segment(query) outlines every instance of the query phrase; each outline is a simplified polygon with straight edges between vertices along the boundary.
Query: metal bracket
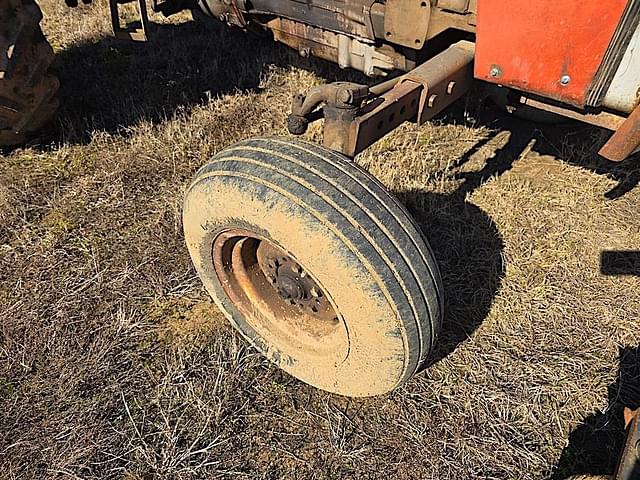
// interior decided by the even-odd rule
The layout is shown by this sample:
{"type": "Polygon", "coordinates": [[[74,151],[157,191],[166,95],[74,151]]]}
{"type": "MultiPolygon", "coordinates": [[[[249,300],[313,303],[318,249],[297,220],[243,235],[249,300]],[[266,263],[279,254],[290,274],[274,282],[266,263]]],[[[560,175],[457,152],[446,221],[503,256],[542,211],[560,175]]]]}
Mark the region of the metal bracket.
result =
{"type": "Polygon", "coordinates": [[[385,38],[387,41],[414,49],[421,49],[424,45],[429,27],[431,8],[431,2],[428,0],[387,0],[385,4],[384,22],[385,38]]]}
{"type": "Polygon", "coordinates": [[[360,107],[370,93],[368,86],[348,82],[333,82],[335,83],[321,85],[313,88],[305,95],[295,95],[292,102],[292,112],[288,118],[288,129],[292,134],[300,135],[306,132],[309,122],[320,119],[318,112],[322,113],[325,119],[324,144],[333,150],[342,151],[347,150],[352,142],[349,133],[351,125],[354,121],[360,107]],[[321,110],[316,110],[318,106],[323,106],[321,110]]]}
{"type": "Polygon", "coordinates": [[[298,96],[294,99],[292,113],[289,119],[289,131],[293,134],[303,134],[309,122],[319,118],[314,108],[324,101],[323,113],[325,120],[323,145],[352,158],[406,121],[415,121],[420,124],[432,118],[464,94],[472,86],[474,47],[472,42],[460,41],[405,75],[369,88],[361,85],[340,83],[325,85],[312,89],[307,96],[298,96]]]}
{"type": "Polygon", "coordinates": [[[138,13],[140,20],[140,28],[125,28],[121,26],[119,10],[118,4],[129,3],[133,0],[120,1],[116,0],[109,0],[109,4],[113,30],[115,37],[119,39],[137,42],[147,42],[149,39],[149,23],[146,2],[146,0],[137,0],[138,8],[138,13]]]}

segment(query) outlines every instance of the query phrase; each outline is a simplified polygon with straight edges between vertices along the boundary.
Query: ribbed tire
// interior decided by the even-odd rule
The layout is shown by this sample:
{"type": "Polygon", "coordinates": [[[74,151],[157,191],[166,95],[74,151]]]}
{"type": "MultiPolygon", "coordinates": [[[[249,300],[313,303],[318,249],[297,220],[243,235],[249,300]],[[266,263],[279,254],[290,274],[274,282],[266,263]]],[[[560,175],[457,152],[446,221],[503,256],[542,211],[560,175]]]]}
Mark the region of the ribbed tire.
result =
{"type": "Polygon", "coordinates": [[[322,389],[349,396],[371,396],[388,392],[410,379],[431,352],[441,327],[443,302],[440,275],[431,250],[405,208],[373,177],[345,157],[311,143],[278,138],[256,138],[237,144],[221,152],[197,172],[185,196],[183,219],[186,242],[197,272],[214,300],[236,328],[259,350],[287,372],[301,380],[322,389]],[[239,228],[251,232],[286,251],[313,276],[331,300],[339,317],[346,340],[346,349],[321,356],[311,348],[296,348],[281,344],[264,329],[257,328],[255,320],[242,313],[226,293],[212,260],[212,249],[217,237],[226,231],[239,228]]]}
{"type": "Polygon", "coordinates": [[[58,79],[47,71],[53,59],[53,51],[40,29],[42,14],[36,3],[31,0],[0,0],[0,146],[9,146],[22,143],[49,121],[57,108],[58,102],[55,96],[59,86],[58,79]]]}

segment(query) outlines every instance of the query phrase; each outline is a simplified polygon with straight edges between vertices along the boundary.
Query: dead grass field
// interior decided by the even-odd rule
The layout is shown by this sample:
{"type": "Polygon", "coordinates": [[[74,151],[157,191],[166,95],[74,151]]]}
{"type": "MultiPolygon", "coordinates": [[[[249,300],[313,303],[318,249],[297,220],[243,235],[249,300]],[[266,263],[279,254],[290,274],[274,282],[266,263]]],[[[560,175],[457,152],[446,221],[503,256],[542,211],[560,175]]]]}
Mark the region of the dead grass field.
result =
{"type": "MultiPolygon", "coordinates": [[[[291,95],[316,83],[348,75],[324,63],[305,60],[266,39],[223,28],[208,30],[184,17],[156,28],[156,42],[149,46],[121,45],[110,39],[106,3],[69,10],[61,0],[46,0],[44,28],[56,51],[63,106],[55,126],[38,146],[16,150],[0,159],[0,477],[10,479],[67,479],[280,478],[559,479],[574,473],[611,473],[620,443],[622,404],[640,405],[640,277],[601,275],[600,254],[608,250],[640,250],[640,196],[638,163],[612,167],[594,156],[604,133],[576,124],[542,128],[496,114],[471,97],[435,123],[418,128],[407,124],[357,159],[404,200],[429,238],[441,267],[447,298],[446,328],[439,352],[425,371],[390,396],[359,401],[316,391],[270,366],[235,333],[209,300],[193,270],[181,234],[181,204],[184,190],[193,172],[218,150],[249,136],[282,134],[291,95]]],[[[306,136],[319,139],[317,127],[306,136]]]]}

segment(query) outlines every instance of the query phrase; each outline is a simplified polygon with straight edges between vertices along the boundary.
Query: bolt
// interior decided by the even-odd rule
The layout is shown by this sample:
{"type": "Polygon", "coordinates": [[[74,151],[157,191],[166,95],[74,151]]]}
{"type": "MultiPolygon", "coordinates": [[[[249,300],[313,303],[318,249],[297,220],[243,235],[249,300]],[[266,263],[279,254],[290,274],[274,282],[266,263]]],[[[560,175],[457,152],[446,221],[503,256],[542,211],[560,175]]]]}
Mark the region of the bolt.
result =
{"type": "Polygon", "coordinates": [[[428,106],[429,108],[433,107],[437,98],[437,96],[438,95],[434,94],[430,96],[428,100],[428,106]]]}
{"type": "Polygon", "coordinates": [[[563,75],[560,80],[560,83],[563,85],[567,85],[569,84],[571,79],[570,76],[566,75],[563,75]]]}
{"type": "Polygon", "coordinates": [[[500,70],[498,67],[492,67],[490,71],[490,75],[493,77],[497,77],[500,76],[501,71],[500,70]]]}
{"type": "Polygon", "coordinates": [[[342,89],[339,94],[338,97],[339,101],[346,104],[350,104],[352,100],[352,95],[350,91],[346,89],[342,89]]]}
{"type": "Polygon", "coordinates": [[[447,87],[447,94],[451,95],[452,94],[455,87],[456,83],[455,81],[450,81],[447,87]]]}

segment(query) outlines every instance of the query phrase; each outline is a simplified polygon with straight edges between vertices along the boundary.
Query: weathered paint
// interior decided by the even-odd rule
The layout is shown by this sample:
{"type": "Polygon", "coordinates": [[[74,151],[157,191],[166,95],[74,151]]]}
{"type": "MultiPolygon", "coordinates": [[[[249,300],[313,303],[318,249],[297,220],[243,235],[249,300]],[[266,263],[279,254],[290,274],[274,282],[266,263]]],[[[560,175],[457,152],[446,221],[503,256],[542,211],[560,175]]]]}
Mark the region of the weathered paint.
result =
{"type": "Polygon", "coordinates": [[[603,100],[603,105],[609,108],[627,113],[632,111],[640,101],[640,23],[634,33],[603,100]]]}
{"type": "Polygon", "coordinates": [[[532,1],[528,0],[482,0],[478,5],[476,57],[474,74],[476,78],[538,94],[577,106],[583,106],[592,83],[623,13],[627,0],[610,0],[606,2],[586,2],[578,0],[565,0],[561,2],[549,0],[532,1]]]}

